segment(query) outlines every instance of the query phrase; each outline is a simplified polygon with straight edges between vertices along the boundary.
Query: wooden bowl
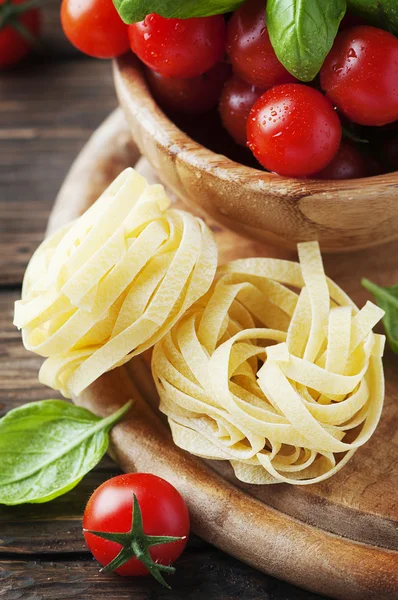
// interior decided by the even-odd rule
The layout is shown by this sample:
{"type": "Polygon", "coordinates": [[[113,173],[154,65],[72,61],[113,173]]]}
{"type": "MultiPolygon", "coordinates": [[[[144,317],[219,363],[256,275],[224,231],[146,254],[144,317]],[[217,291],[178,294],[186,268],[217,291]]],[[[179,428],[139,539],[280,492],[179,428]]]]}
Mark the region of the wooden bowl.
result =
{"type": "MultiPolygon", "coordinates": [[[[161,110],[152,96],[137,60],[130,54],[120,58],[113,64],[116,90],[134,139],[143,155],[148,159],[166,185],[187,204],[199,208],[225,226],[253,239],[293,249],[299,241],[319,240],[323,251],[348,251],[382,244],[398,237],[398,172],[361,179],[334,181],[286,178],[239,164],[200,145],[177,127],[161,110]]],[[[195,115],[191,119],[202,119],[195,115]]]]}

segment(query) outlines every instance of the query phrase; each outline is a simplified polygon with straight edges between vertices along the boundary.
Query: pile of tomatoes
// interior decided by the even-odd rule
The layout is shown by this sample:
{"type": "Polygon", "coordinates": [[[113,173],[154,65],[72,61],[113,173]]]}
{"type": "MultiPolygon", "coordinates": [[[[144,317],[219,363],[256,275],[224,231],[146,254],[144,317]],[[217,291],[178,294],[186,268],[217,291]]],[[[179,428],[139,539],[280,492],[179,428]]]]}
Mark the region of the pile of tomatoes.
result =
{"type": "Polygon", "coordinates": [[[343,19],[340,30],[316,80],[307,84],[297,81],[279,61],[272,47],[267,30],[264,0],[249,0],[232,15],[185,19],[167,19],[155,14],[148,15],[143,21],[129,25],[123,25],[110,0],[90,0],[93,12],[75,10],[80,0],[63,0],[61,15],[65,32],[72,42],[86,53],[101,57],[113,57],[131,49],[145,65],[149,84],[160,105],[169,113],[204,114],[218,106],[223,125],[238,145],[249,147],[258,161],[265,169],[284,176],[336,179],[363,177],[398,168],[398,133],[395,123],[398,119],[398,38],[384,30],[361,23],[352,25],[352,19],[343,19]],[[95,35],[91,35],[93,18],[96,24],[95,35]]]}

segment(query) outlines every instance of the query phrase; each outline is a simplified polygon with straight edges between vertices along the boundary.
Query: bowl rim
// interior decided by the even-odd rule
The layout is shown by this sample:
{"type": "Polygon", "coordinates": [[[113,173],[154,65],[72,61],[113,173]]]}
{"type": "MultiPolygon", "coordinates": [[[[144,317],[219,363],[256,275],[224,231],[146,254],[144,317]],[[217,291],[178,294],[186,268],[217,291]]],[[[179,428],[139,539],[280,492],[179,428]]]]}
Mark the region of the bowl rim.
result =
{"type": "MultiPolygon", "coordinates": [[[[266,186],[269,191],[286,194],[286,185],[293,191],[295,187],[301,196],[304,193],[324,192],[335,193],[340,191],[349,192],[356,192],[365,185],[376,185],[380,188],[388,188],[398,185],[398,171],[361,178],[338,180],[317,179],[313,178],[294,178],[281,176],[275,173],[260,170],[237,162],[222,154],[218,154],[201,144],[178,127],[163,111],[153,96],[146,80],[142,63],[131,52],[125,54],[113,61],[114,76],[119,98],[123,98],[135,112],[145,113],[145,118],[141,119],[151,136],[155,138],[156,142],[164,148],[171,154],[178,155],[178,160],[188,163],[193,167],[222,180],[238,179],[246,185],[266,186]]],[[[200,118],[202,115],[193,115],[193,118],[200,118]]]]}

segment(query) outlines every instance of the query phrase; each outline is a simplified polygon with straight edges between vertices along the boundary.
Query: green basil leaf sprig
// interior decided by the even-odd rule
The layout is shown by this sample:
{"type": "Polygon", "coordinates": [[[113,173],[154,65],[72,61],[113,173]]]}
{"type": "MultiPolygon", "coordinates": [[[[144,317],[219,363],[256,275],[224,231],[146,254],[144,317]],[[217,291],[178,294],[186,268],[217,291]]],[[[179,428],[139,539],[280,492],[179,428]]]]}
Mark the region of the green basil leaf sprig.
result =
{"type": "Polygon", "coordinates": [[[340,23],[346,11],[346,0],[267,0],[267,26],[271,42],[278,58],[289,72],[302,81],[311,81],[316,76],[332,46],[340,23]]]}
{"type": "Polygon", "coordinates": [[[363,17],[366,20],[381,28],[389,30],[396,35],[398,35],[398,0],[347,0],[348,7],[353,13],[363,17]]]}
{"type": "Polygon", "coordinates": [[[0,504],[12,505],[47,502],[73,489],[86,474],[97,465],[107,450],[109,441],[109,432],[112,427],[129,409],[132,404],[131,400],[115,413],[103,419],[84,409],[61,400],[44,400],[24,405],[8,412],[0,421],[0,504]]]}
{"type": "Polygon", "coordinates": [[[383,323],[386,333],[388,341],[394,353],[398,354],[398,284],[391,287],[381,287],[366,279],[362,279],[362,285],[373,294],[378,304],[385,312],[383,319],[383,323]]]}
{"type": "Polygon", "coordinates": [[[215,15],[233,11],[243,4],[244,0],[114,0],[115,6],[120,16],[125,23],[129,24],[143,20],[148,14],[155,13],[167,18],[182,18],[202,17],[215,15]]]}

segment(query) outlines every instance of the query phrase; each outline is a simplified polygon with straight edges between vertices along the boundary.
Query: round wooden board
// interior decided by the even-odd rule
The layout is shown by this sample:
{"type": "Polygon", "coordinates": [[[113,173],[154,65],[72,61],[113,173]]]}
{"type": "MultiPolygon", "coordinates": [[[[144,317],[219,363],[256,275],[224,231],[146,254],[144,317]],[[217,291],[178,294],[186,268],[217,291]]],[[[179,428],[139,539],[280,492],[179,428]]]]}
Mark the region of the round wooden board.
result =
{"type": "MultiPolygon", "coordinates": [[[[342,471],[322,484],[296,487],[287,485],[251,486],[236,481],[228,463],[203,461],[180,450],[173,443],[166,422],[157,410],[157,394],[151,377],[148,353],[138,357],[125,366],[105,374],[74,401],[101,415],[108,415],[132,397],[137,400],[127,419],[112,431],[112,454],[125,471],[146,471],[165,477],[181,491],[189,506],[195,533],[227,552],[267,573],[319,593],[344,600],[391,599],[398,597],[398,500],[397,430],[398,359],[388,348],[384,361],[387,386],[386,402],[381,422],[372,440],[358,452],[342,471]]],[[[156,175],[146,161],[141,159],[128,131],[123,115],[119,108],[106,120],[89,141],[75,162],[60,191],[49,222],[48,232],[82,213],[124,167],[134,165],[151,180],[156,180],[156,175]]],[[[324,256],[326,273],[334,279],[362,306],[368,294],[360,287],[360,278],[364,276],[382,285],[390,285],[398,280],[398,241],[378,248],[346,255],[324,256]]],[[[219,243],[221,263],[238,257],[265,256],[296,258],[293,253],[247,240],[206,219],[219,243]]]]}

